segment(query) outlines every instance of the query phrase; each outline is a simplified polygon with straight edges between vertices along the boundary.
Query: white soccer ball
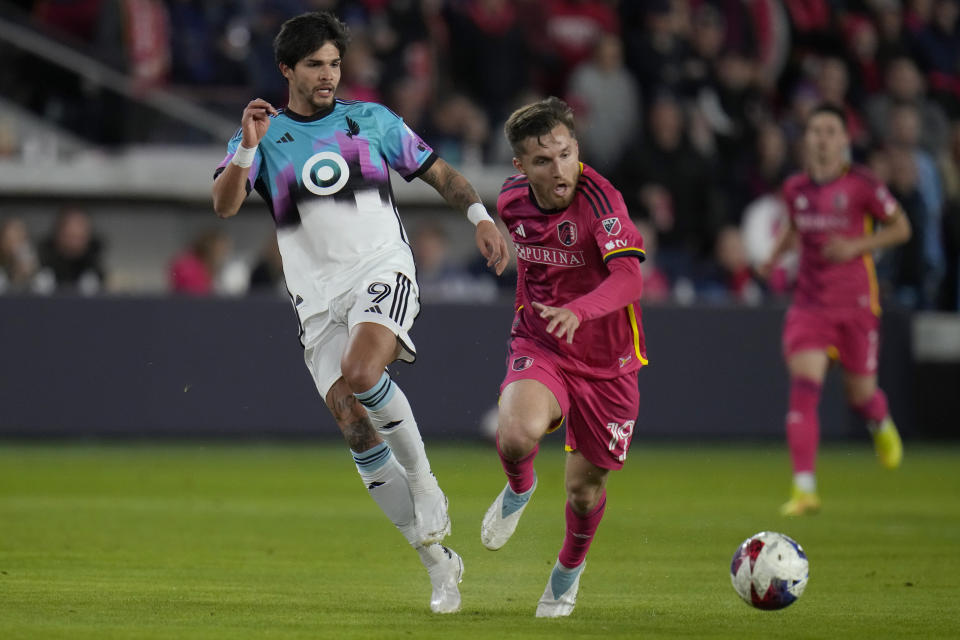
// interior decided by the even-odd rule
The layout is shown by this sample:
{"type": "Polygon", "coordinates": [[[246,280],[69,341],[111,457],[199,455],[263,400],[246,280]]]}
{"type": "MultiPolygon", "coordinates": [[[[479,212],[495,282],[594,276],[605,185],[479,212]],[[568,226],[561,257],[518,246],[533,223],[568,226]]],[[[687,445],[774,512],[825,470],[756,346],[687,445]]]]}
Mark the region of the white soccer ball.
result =
{"type": "Polygon", "coordinates": [[[766,610],[781,609],[791,604],[802,595],[809,577],[809,564],[805,553],[798,543],[783,533],[764,531],[747,538],[733,554],[730,570],[732,585],[741,598],[753,607],[766,610]]]}

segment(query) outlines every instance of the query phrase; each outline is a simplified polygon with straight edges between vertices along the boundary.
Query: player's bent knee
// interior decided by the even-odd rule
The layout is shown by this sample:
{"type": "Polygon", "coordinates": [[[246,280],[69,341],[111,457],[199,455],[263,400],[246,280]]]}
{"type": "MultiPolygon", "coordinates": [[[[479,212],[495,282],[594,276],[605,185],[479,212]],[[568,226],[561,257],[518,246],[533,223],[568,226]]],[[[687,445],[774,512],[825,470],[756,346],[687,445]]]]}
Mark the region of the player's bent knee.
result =
{"type": "Polygon", "coordinates": [[[525,457],[536,447],[539,439],[530,436],[521,429],[515,429],[506,428],[502,422],[498,431],[498,439],[500,450],[505,457],[509,460],[519,460],[525,457]]]}
{"type": "Polygon", "coordinates": [[[355,361],[349,361],[345,359],[341,363],[341,373],[352,393],[362,393],[372,388],[380,379],[384,371],[377,366],[372,366],[368,363],[355,361]]]}
{"type": "Polygon", "coordinates": [[[567,486],[567,495],[568,501],[575,512],[582,515],[588,514],[596,508],[600,501],[603,493],[601,487],[596,487],[592,486],[581,486],[574,488],[567,486]]]}

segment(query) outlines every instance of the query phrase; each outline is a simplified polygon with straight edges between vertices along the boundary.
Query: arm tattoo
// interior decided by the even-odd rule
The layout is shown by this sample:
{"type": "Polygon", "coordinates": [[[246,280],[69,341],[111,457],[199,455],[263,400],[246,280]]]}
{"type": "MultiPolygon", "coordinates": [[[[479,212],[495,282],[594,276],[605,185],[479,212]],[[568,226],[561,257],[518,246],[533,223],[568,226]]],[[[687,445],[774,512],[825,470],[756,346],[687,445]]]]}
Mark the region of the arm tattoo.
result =
{"type": "Polygon", "coordinates": [[[466,178],[442,159],[438,159],[429,170],[422,174],[421,178],[430,185],[453,207],[464,213],[472,203],[483,202],[474,188],[466,178]]]}

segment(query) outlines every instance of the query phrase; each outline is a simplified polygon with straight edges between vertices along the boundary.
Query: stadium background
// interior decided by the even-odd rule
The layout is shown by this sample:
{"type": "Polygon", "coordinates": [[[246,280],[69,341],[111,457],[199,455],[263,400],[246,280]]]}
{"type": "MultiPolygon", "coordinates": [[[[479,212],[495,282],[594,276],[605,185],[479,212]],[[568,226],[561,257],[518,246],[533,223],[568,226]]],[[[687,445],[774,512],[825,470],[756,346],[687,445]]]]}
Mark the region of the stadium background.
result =
{"type": "MultiPolygon", "coordinates": [[[[332,435],[333,426],[303,371],[282,283],[250,284],[255,265],[271,252],[272,225],[260,197],[253,195],[240,216],[226,223],[213,218],[209,203],[210,178],[247,99],[258,95],[282,105],[285,86],[273,67],[270,39],[283,18],[306,9],[335,8],[354,29],[339,95],[386,102],[475,183],[489,207],[510,165],[500,131],[510,109],[539,95],[562,94],[576,107],[585,160],[612,176],[648,240],[645,311],[652,367],[643,373],[643,428],[649,436],[780,437],[786,384],[777,337],[792,277],[789,262],[768,285],[750,271],[770,244],[782,212],[775,196],[779,181],[802,162],[798,137],[804,113],[819,100],[836,102],[849,113],[855,157],[890,178],[917,231],[911,244],[878,257],[886,308],[881,378],[906,437],[951,437],[960,380],[960,321],[956,315],[960,144],[957,3],[950,1],[775,2],[601,1],[245,2],[49,0],[5,4],[0,26],[0,199],[0,223],[23,222],[28,275],[15,278],[13,250],[5,249],[0,344],[0,435],[332,435]],[[57,216],[78,208],[92,224],[89,257],[101,271],[93,288],[51,269],[48,260],[57,216]],[[213,236],[221,250],[205,262],[210,285],[193,290],[176,279],[174,264],[213,236]]],[[[395,371],[415,398],[428,436],[479,437],[497,392],[513,281],[494,283],[475,262],[470,231],[425,184],[393,180],[418,261],[425,305],[414,336],[421,349],[420,365],[395,371]]],[[[822,405],[825,437],[863,436],[860,425],[845,411],[837,384],[830,384],[822,405]]]]}

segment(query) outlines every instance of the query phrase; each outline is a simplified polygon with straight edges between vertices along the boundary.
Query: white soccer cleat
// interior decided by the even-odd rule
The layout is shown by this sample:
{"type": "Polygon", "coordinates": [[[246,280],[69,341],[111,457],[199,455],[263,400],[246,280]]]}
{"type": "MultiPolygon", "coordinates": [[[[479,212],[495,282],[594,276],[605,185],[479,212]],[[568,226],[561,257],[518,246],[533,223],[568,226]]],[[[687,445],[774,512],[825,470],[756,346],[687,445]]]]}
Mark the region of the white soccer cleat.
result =
{"type": "Polygon", "coordinates": [[[497,550],[504,546],[516,529],[520,518],[537,486],[537,481],[535,476],[533,486],[523,494],[514,494],[508,483],[488,509],[482,521],[481,530],[481,542],[488,550],[497,550]]]}
{"type": "Polygon", "coordinates": [[[552,618],[570,616],[575,606],[579,587],[580,577],[585,566],[585,562],[573,569],[564,568],[558,561],[555,565],[544,592],[539,601],[536,611],[536,617],[543,617],[552,618]]]}
{"type": "Polygon", "coordinates": [[[428,571],[432,586],[432,591],[430,605],[432,612],[440,614],[453,613],[459,611],[461,604],[461,597],[459,592],[458,585],[462,580],[464,569],[463,561],[457,553],[448,548],[441,545],[443,558],[428,571]]]}
{"type": "Polygon", "coordinates": [[[440,543],[447,536],[451,533],[451,523],[448,511],[448,499],[437,484],[435,489],[418,495],[414,493],[413,498],[417,529],[420,538],[419,543],[424,546],[440,543]]]}

